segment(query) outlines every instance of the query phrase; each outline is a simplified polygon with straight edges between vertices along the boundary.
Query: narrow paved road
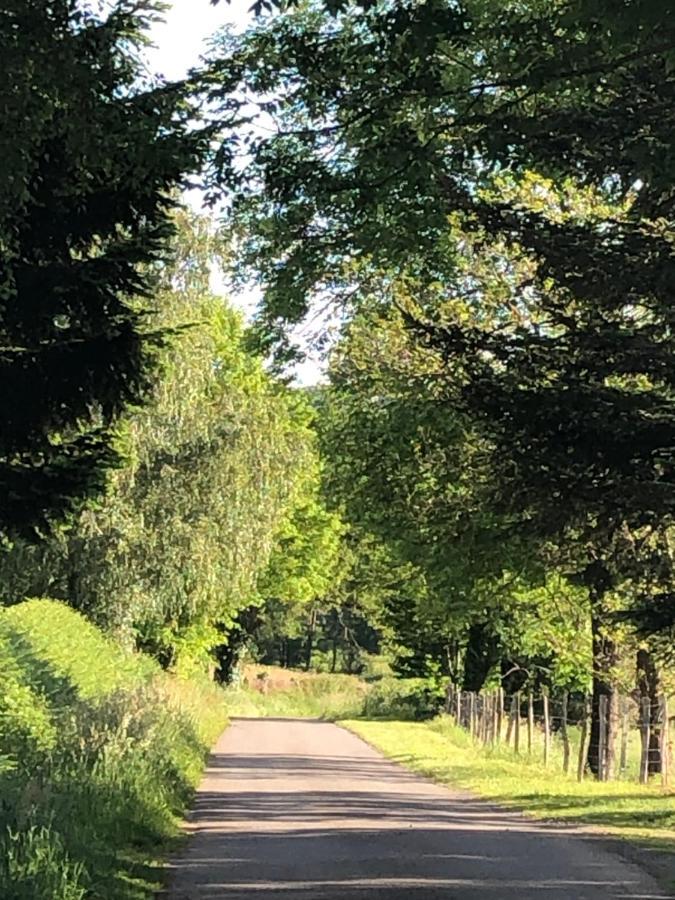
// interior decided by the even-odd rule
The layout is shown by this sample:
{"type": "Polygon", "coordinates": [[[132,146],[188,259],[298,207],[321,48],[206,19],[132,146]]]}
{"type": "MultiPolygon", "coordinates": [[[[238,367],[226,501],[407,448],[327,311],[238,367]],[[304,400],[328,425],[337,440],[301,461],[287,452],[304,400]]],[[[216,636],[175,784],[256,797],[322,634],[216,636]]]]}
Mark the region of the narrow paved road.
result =
{"type": "Polygon", "coordinates": [[[220,898],[224,900],[459,900],[609,900],[613,898],[656,898],[665,896],[642,870],[601,848],[601,844],[574,837],[562,829],[533,824],[522,817],[420,779],[388,761],[355,736],[331,724],[304,720],[235,720],[216,747],[189,822],[192,835],[184,856],[175,862],[169,900],[220,898]]]}

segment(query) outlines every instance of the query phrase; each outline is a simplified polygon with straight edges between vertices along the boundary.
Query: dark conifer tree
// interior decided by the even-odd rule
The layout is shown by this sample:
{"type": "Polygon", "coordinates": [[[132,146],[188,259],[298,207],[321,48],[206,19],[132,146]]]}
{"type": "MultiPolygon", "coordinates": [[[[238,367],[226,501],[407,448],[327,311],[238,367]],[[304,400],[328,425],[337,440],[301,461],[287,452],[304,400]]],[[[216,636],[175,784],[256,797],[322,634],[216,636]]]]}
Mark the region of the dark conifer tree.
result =
{"type": "Polygon", "coordinates": [[[112,427],[119,412],[143,397],[162,336],[148,322],[153,265],[164,255],[175,191],[198,165],[205,137],[189,124],[193,115],[186,86],[160,83],[147,78],[140,54],[147,26],[159,12],[155,0],[118,0],[104,16],[96,5],[72,0],[6,0],[0,9],[0,103],[2,111],[0,201],[0,534],[36,535],[102,489],[106,469],[117,462],[112,427]]]}

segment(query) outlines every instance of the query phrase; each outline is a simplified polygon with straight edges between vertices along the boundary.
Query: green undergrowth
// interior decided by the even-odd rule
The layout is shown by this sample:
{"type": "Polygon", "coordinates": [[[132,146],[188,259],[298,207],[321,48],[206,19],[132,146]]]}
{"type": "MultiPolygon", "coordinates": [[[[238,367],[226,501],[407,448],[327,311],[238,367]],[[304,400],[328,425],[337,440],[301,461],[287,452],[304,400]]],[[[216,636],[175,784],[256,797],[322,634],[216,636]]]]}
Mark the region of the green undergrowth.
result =
{"type": "Polygon", "coordinates": [[[151,659],[124,651],[74,611],[55,601],[34,600],[0,611],[0,795],[0,896],[5,900],[133,900],[149,897],[161,878],[160,860],[178,836],[180,817],[201,774],[206,752],[227,722],[222,693],[206,682],[182,680],[163,673],[151,659]]]}
{"type": "Polygon", "coordinates": [[[573,774],[567,775],[553,767],[545,768],[541,762],[528,760],[526,753],[517,756],[508,748],[484,748],[476,744],[465,731],[456,727],[450,718],[442,716],[429,722],[384,722],[356,720],[344,721],[344,725],[384,753],[407,768],[441,783],[470,790],[505,805],[518,808],[538,818],[580,823],[617,836],[640,840],[670,851],[675,851],[675,794],[663,791],[660,784],[640,785],[630,781],[597,782],[588,778],[579,784],[573,774]]]}

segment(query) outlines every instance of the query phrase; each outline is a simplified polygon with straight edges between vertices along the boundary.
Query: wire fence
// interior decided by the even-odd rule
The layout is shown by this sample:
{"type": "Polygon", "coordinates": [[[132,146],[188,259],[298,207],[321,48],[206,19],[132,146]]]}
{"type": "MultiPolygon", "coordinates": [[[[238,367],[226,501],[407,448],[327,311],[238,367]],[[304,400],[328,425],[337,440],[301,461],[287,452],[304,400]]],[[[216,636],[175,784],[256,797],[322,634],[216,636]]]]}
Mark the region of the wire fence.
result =
{"type": "Polygon", "coordinates": [[[567,774],[575,773],[579,782],[589,775],[603,781],[619,779],[648,783],[651,776],[659,776],[664,787],[669,786],[672,763],[671,725],[666,694],[661,694],[654,703],[649,697],[614,696],[600,695],[594,709],[592,697],[565,693],[555,695],[519,692],[507,697],[502,689],[477,693],[450,689],[448,693],[446,710],[455,720],[456,724],[469,732],[475,741],[484,746],[509,748],[514,754],[540,760],[545,766],[558,768],[567,774]]]}

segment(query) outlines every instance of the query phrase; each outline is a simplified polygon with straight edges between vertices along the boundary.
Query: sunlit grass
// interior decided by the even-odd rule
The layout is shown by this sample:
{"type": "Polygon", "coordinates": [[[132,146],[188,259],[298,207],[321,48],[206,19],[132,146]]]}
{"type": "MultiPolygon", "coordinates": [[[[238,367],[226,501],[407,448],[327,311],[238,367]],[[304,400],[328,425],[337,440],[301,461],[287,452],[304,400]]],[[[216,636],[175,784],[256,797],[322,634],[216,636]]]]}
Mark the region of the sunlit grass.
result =
{"type": "Polygon", "coordinates": [[[664,791],[658,783],[643,786],[627,780],[600,783],[589,778],[580,783],[576,780],[574,763],[572,773],[565,775],[561,770],[556,756],[547,769],[539,759],[529,759],[526,750],[516,756],[508,747],[482,748],[464,730],[456,728],[448,717],[441,717],[431,722],[384,722],[349,720],[343,724],[394,760],[408,768],[441,783],[469,790],[508,806],[516,807],[537,818],[581,823],[618,836],[647,839],[652,843],[675,851],[675,793],[664,791]]]}

